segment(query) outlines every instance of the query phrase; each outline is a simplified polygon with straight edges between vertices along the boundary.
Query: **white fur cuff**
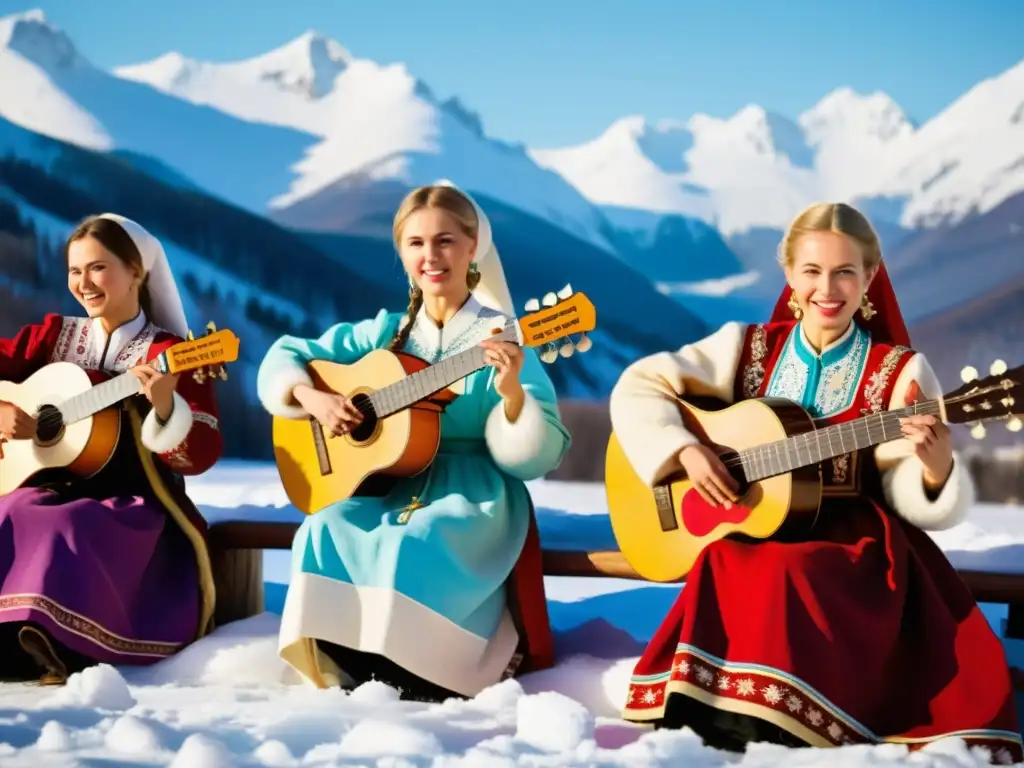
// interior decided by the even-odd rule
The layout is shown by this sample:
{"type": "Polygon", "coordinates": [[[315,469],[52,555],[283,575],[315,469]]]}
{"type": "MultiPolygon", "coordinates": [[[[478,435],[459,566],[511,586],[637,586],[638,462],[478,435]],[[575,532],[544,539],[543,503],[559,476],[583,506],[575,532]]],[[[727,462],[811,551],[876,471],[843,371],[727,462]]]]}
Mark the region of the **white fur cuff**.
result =
{"type": "Polygon", "coordinates": [[[494,460],[500,466],[512,468],[521,466],[540,456],[547,434],[547,423],[542,409],[534,397],[527,392],[522,409],[516,421],[512,424],[506,417],[503,400],[492,409],[485,426],[485,441],[494,460]]]}
{"type": "Polygon", "coordinates": [[[166,424],[160,426],[155,409],[151,409],[142,424],[140,437],[144,447],[157,454],[166,453],[175,449],[187,438],[193,423],[193,414],[188,402],[176,392],[173,395],[173,410],[166,424]]]}
{"type": "Polygon", "coordinates": [[[264,407],[271,415],[291,419],[302,419],[308,415],[302,407],[294,402],[293,391],[296,386],[302,385],[313,386],[313,381],[304,368],[298,367],[287,367],[280,370],[273,376],[260,394],[260,398],[264,407]]]}
{"type": "Polygon", "coordinates": [[[886,499],[892,508],[904,519],[923,530],[944,530],[955,526],[964,520],[974,501],[974,489],[973,480],[961,457],[954,453],[954,463],[949,477],[938,498],[931,502],[926,494],[923,481],[923,464],[917,456],[911,455],[883,474],[883,488],[886,499]]]}

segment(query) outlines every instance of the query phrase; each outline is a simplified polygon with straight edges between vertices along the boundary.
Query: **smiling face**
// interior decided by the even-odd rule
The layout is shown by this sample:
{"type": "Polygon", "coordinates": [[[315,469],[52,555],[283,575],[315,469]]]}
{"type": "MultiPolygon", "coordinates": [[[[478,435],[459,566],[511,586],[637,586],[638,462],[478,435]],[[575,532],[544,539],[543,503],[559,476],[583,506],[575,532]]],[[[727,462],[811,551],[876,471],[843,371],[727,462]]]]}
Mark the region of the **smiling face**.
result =
{"type": "Polygon", "coordinates": [[[68,288],[91,318],[106,318],[121,322],[132,319],[139,312],[138,287],[141,282],[141,277],[137,270],[127,264],[107,249],[94,237],[86,235],[72,241],[67,247],[68,277],[68,288]]]}
{"type": "Polygon", "coordinates": [[[821,330],[833,335],[842,333],[848,327],[860,305],[875,270],[866,269],[863,249],[856,241],[840,233],[829,231],[812,231],[801,235],[794,244],[791,264],[785,268],[787,281],[803,314],[803,322],[809,331],[821,330]]]}
{"type": "Polygon", "coordinates": [[[476,240],[465,229],[453,215],[439,207],[422,207],[407,216],[402,224],[398,246],[401,259],[405,270],[425,296],[431,296],[457,299],[467,291],[467,274],[476,252],[476,240]]]}

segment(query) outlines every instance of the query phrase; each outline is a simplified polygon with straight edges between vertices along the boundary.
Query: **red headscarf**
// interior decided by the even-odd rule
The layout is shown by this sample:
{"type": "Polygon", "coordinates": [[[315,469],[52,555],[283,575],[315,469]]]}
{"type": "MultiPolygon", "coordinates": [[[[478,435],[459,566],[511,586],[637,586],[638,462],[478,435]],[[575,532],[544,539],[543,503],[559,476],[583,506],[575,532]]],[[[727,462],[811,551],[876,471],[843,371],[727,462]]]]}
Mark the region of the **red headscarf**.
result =
{"type": "MultiPolygon", "coordinates": [[[[856,321],[871,334],[872,340],[879,343],[895,346],[911,347],[910,338],[884,263],[880,262],[878,269],[869,287],[867,295],[876,313],[869,320],[865,320],[859,311],[855,316],[856,321]]],[[[771,322],[793,321],[793,314],[788,305],[792,289],[786,286],[777,302],[771,318],[771,322]]]]}

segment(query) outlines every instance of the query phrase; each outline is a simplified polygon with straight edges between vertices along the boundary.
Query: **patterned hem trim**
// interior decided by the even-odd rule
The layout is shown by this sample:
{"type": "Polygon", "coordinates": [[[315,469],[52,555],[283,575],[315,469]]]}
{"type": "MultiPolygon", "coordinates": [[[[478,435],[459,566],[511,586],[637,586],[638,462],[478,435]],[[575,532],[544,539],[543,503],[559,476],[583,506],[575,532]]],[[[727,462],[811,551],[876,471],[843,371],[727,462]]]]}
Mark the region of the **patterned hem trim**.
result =
{"type": "Polygon", "coordinates": [[[743,395],[747,398],[752,398],[756,397],[762,385],[765,373],[764,360],[768,352],[766,340],[767,336],[764,325],[758,325],[754,326],[749,342],[749,361],[743,369],[742,382],[743,395]]]}
{"type": "Polygon", "coordinates": [[[981,746],[990,750],[994,763],[1011,764],[1024,759],[1021,736],[1013,732],[983,729],[937,734],[922,738],[880,737],[844,713],[805,683],[779,670],[754,664],[730,664],[688,646],[680,646],[675,654],[671,672],[633,677],[629,687],[628,702],[623,711],[624,719],[641,722],[660,719],[664,716],[666,700],[671,694],[682,694],[721,710],[759,718],[779,727],[815,747],[830,747],[859,744],[899,743],[915,749],[942,738],[962,738],[972,746],[981,746]]]}
{"type": "Polygon", "coordinates": [[[38,610],[47,615],[63,629],[103,647],[109,651],[125,655],[152,656],[168,657],[172,655],[184,646],[184,643],[149,642],[132,640],[115,634],[83,616],[42,595],[26,594],[0,596],[0,613],[28,608],[38,610]]]}

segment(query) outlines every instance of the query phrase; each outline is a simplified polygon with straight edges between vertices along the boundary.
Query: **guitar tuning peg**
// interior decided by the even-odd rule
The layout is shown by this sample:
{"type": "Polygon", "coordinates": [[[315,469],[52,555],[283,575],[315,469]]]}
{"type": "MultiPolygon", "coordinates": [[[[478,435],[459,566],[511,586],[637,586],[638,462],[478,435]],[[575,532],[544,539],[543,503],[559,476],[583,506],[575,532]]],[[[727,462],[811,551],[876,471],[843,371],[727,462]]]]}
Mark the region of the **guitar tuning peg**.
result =
{"type": "Polygon", "coordinates": [[[558,358],[558,351],[555,345],[548,343],[539,354],[541,361],[548,364],[552,363],[558,358]]]}
{"type": "Polygon", "coordinates": [[[228,374],[225,367],[221,365],[216,373],[217,377],[221,380],[224,381],[228,380],[228,374]]]}
{"type": "Polygon", "coordinates": [[[216,328],[215,324],[212,321],[207,324],[206,328],[207,330],[207,334],[211,334],[216,332],[216,328]]]}
{"type": "Polygon", "coordinates": [[[550,292],[545,295],[541,301],[542,305],[546,307],[553,306],[558,303],[558,299],[555,293],[550,292]]]}
{"type": "Polygon", "coordinates": [[[1014,416],[1006,422],[1006,427],[1008,431],[1013,432],[1020,432],[1024,426],[1024,422],[1018,417],[1014,416]]]}
{"type": "Polygon", "coordinates": [[[195,338],[194,334],[192,330],[189,330],[187,334],[187,340],[191,341],[195,339],[195,338]]]}
{"type": "Polygon", "coordinates": [[[201,367],[193,372],[193,379],[199,384],[203,384],[207,377],[206,373],[201,367]]]}
{"type": "Polygon", "coordinates": [[[979,423],[974,424],[970,431],[970,435],[976,440],[981,440],[986,437],[987,431],[984,425],[985,424],[979,423]]]}
{"type": "Polygon", "coordinates": [[[990,365],[990,374],[998,376],[1006,372],[1008,368],[1007,363],[1001,359],[997,359],[990,365]]]}
{"type": "Polygon", "coordinates": [[[524,307],[524,311],[529,312],[534,312],[540,310],[540,304],[539,300],[535,298],[531,298],[525,302],[524,307]]]}
{"type": "Polygon", "coordinates": [[[557,297],[560,299],[565,300],[571,297],[574,293],[571,285],[567,283],[561,290],[557,292],[557,297]]]}
{"type": "Polygon", "coordinates": [[[576,343],[576,350],[581,353],[585,353],[591,349],[593,345],[592,339],[585,334],[587,333],[581,333],[580,337],[576,343]]]}
{"type": "Polygon", "coordinates": [[[978,378],[978,370],[972,366],[966,366],[961,371],[961,380],[965,383],[970,383],[978,378]]]}
{"type": "Polygon", "coordinates": [[[564,358],[569,358],[575,353],[575,346],[571,340],[567,339],[559,346],[558,353],[564,358]]]}

